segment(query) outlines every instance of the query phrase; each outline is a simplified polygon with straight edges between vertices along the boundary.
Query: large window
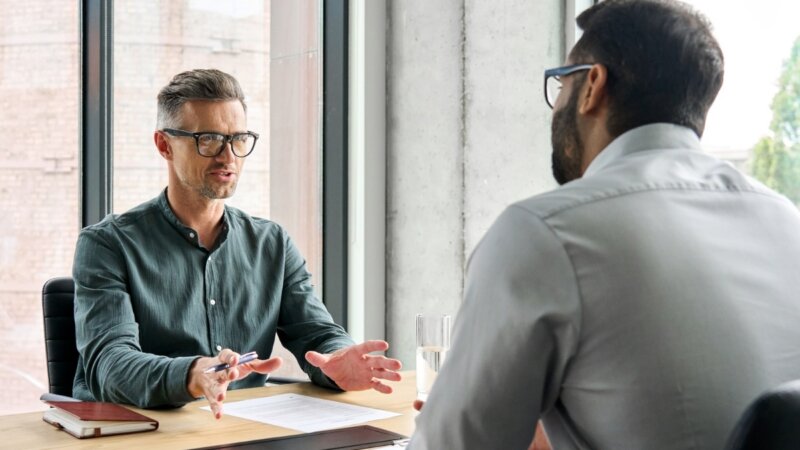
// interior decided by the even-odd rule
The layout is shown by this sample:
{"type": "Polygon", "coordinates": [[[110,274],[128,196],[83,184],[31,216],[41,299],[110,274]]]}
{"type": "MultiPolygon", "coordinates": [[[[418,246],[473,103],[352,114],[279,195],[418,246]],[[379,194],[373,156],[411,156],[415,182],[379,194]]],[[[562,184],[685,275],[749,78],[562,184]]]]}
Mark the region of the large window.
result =
{"type": "Polygon", "coordinates": [[[266,0],[239,0],[235,2],[221,2],[213,0],[115,0],[114,7],[114,174],[113,207],[115,213],[121,213],[159,194],[166,185],[166,165],[153,144],[157,93],[176,73],[196,68],[216,68],[234,75],[243,86],[248,104],[248,128],[261,134],[255,150],[247,159],[237,192],[227,203],[253,215],[271,219],[285,226],[302,251],[319,286],[321,279],[321,163],[320,140],[321,82],[319,1],[273,2],[266,0]]]}
{"type": "Polygon", "coordinates": [[[800,16],[800,3],[795,0],[766,0],[759,2],[722,2],[714,0],[688,0],[713,23],[715,34],[724,52],[726,69],[724,83],[719,95],[709,114],[703,141],[705,149],[733,163],[800,204],[800,88],[800,32],[796,18],[800,16]]]}
{"type": "Polygon", "coordinates": [[[78,3],[55,0],[28,2],[0,0],[0,10],[3,16],[0,22],[0,134],[12,138],[0,148],[0,246],[0,336],[3,343],[0,353],[0,381],[5,397],[0,406],[0,415],[40,408],[39,395],[47,390],[47,384],[41,304],[41,288],[48,278],[70,274],[75,242],[80,224],[79,205],[79,56],[78,3]]]}
{"type": "MultiPolygon", "coordinates": [[[[153,145],[157,92],[179,71],[196,68],[217,68],[237,76],[248,98],[248,127],[261,135],[254,153],[249,156],[236,194],[228,203],[256,216],[272,219],[285,227],[305,256],[320,295],[322,290],[322,75],[322,1],[239,0],[230,3],[211,0],[103,0],[113,7],[113,69],[109,75],[113,83],[112,210],[118,214],[159,194],[166,185],[166,166],[153,145]]],[[[0,149],[0,201],[4,208],[0,221],[0,331],[5,345],[0,358],[0,383],[6,392],[0,415],[42,409],[38,397],[47,390],[41,299],[42,284],[49,278],[70,275],[75,242],[81,225],[82,212],[93,192],[81,194],[81,55],[96,51],[80,41],[80,2],[45,0],[30,2],[0,0],[3,16],[0,26],[0,133],[18,138],[0,149]]],[[[90,164],[97,158],[90,149],[83,163],[90,164]]]]}

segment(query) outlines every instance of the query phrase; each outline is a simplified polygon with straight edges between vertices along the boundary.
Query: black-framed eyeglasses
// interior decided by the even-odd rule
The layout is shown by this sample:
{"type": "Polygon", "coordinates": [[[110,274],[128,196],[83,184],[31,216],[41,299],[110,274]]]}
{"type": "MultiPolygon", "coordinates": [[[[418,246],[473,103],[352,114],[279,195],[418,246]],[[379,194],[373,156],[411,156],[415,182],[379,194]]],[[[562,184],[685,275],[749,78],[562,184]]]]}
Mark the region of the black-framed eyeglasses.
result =
{"type": "Polygon", "coordinates": [[[577,64],[544,70],[544,87],[545,99],[548,105],[552,109],[561,90],[561,78],[577,72],[591,69],[594,66],[591,64],[577,64]]]}
{"type": "Polygon", "coordinates": [[[197,132],[195,133],[178,129],[164,128],[162,131],[173,136],[193,137],[196,144],[197,153],[204,157],[215,157],[222,153],[227,143],[230,141],[233,154],[238,157],[243,158],[252,153],[259,135],[257,133],[250,131],[228,135],[211,132],[197,132]]]}

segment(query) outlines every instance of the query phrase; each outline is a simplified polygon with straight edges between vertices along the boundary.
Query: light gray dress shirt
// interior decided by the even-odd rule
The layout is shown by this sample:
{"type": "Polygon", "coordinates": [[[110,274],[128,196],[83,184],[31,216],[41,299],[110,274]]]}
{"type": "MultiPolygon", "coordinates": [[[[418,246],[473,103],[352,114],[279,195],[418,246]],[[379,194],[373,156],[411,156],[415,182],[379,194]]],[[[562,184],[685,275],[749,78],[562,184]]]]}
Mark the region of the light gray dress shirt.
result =
{"type": "Polygon", "coordinates": [[[800,376],[800,214],[793,203],[743,175],[731,165],[702,152],[698,138],[690,129],[668,124],[654,124],[634,129],[618,137],[593,161],[582,179],[514,204],[500,216],[473,253],[468,270],[464,302],[455,323],[453,346],[419,418],[410,449],[527,449],[540,417],[555,449],[720,449],[746,405],[764,390],[800,376]]]}

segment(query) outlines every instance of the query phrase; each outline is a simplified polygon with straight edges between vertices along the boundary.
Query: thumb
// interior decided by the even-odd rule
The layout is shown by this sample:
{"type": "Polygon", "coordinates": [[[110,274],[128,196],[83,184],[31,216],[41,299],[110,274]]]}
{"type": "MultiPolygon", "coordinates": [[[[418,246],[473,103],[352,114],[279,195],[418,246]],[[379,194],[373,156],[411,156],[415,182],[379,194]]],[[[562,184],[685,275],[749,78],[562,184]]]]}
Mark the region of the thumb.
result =
{"type": "Polygon", "coordinates": [[[315,351],[308,351],[305,355],[306,360],[314,367],[320,367],[325,364],[329,360],[329,356],[319,353],[315,351]]]}

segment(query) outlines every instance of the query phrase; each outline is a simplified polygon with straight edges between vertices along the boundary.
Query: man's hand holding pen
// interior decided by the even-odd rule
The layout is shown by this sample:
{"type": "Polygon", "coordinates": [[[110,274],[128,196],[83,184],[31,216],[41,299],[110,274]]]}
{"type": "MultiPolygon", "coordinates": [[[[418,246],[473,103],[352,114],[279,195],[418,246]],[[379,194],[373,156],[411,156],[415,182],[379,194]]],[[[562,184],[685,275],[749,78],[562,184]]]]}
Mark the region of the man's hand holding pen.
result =
{"type": "Polygon", "coordinates": [[[195,360],[190,369],[187,387],[190,394],[196,398],[204,397],[208,400],[212,413],[216,419],[220,419],[222,415],[222,408],[230,382],[241,379],[253,372],[268,374],[279,368],[282,362],[281,357],[275,357],[264,360],[254,359],[258,357],[252,352],[248,354],[241,355],[229,349],[224,349],[215,357],[202,357],[195,360]]]}

